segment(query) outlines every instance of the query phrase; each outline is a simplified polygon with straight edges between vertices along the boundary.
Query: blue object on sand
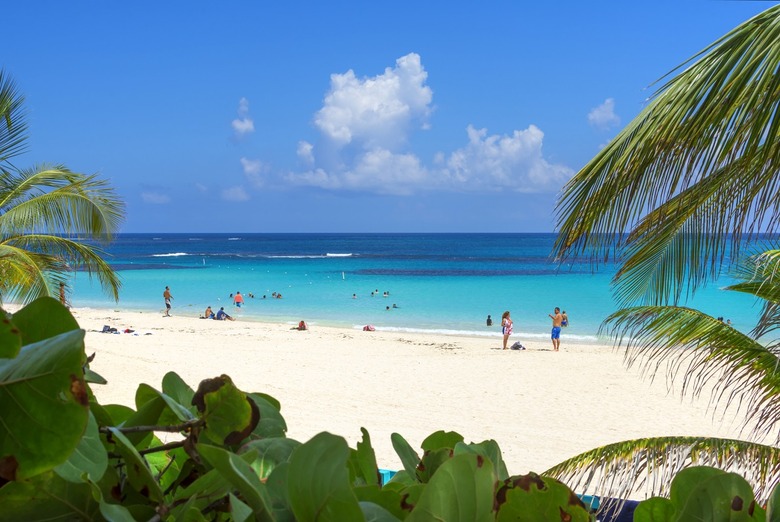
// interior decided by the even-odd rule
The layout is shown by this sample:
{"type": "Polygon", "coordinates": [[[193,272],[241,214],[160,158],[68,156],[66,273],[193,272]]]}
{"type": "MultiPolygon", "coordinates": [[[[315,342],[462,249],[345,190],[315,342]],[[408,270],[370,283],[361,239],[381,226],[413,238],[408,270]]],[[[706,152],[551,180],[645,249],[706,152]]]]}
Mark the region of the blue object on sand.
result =
{"type": "Polygon", "coordinates": [[[380,485],[382,486],[389,482],[393,477],[396,473],[396,471],[384,469],[380,469],[377,471],[379,471],[381,478],[381,483],[380,485]]]}

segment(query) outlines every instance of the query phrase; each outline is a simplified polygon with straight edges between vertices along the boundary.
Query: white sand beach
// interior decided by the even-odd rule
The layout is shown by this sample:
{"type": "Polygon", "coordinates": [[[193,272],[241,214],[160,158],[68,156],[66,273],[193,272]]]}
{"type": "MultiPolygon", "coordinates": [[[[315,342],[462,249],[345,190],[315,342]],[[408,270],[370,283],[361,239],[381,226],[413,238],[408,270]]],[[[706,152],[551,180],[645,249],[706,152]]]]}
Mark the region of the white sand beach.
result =
{"type": "Polygon", "coordinates": [[[498,442],[510,473],[540,472],[576,454],[604,444],[633,438],[670,435],[737,437],[742,421],[729,417],[722,423],[707,410],[708,397],[682,399],[678,393],[668,393],[666,379],[643,380],[636,369],[626,370],[622,354],[607,346],[568,345],[564,329],[561,352],[553,352],[548,342],[532,342],[515,335],[509,343],[519,340],[529,349],[523,351],[501,350],[501,338],[442,336],[333,328],[310,324],[308,331],[291,330],[291,325],[238,321],[215,321],[182,316],[163,318],[160,314],[74,308],[73,313],[86,332],[86,353],[97,353],[90,367],[110,381],[106,386],[92,386],[100,402],[132,405],[137,385],[144,382],[160,390],[163,374],[173,370],[195,389],[201,379],[228,374],[243,391],[268,393],[280,401],[290,437],[304,442],[322,430],[341,435],[354,447],[361,437],[360,427],[368,429],[380,468],[398,469],[402,467],[389,439],[392,432],[401,433],[416,450],[425,437],[437,430],[458,431],[470,443],[492,438],[498,442]],[[100,334],[104,325],[135,330],[134,334],[100,334]]]}

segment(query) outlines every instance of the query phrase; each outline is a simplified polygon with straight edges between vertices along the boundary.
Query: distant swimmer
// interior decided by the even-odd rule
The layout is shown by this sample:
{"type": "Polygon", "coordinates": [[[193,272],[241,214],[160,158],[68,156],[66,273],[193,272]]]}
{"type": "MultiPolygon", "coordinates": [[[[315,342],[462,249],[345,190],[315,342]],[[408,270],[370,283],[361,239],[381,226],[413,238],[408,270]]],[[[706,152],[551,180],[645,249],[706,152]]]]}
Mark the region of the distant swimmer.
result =
{"type": "Polygon", "coordinates": [[[242,296],[240,292],[236,292],[236,293],[233,299],[234,303],[235,306],[240,308],[244,302],[243,296],[242,296]]]}
{"type": "Polygon", "coordinates": [[[569,319],[565,310],[561,312],[562,317],[562,321],[561,326],[564,327],[568,327],[569,325],[569,319]]]}
{"type": "Polygon", "coordinates": [[[552,320],[552,327],[551,336],[553,348],[554,351],[558,351],[560,346],[560,336],[563,317],[558,306],[554,310],[554,314],[547,314],[552,320]]]}
{"type": "Polygon", "coordinates": [[[352,295],[352,299],[357,299],[357,296],[354,292],[352,295]]]}
{"type": "Polygon", "coordinates": [[[493,321],[491,316],[489,313],[487,316],[486,322],[486,326],[490,327],[491,326],[493,325],[493,321]]]}

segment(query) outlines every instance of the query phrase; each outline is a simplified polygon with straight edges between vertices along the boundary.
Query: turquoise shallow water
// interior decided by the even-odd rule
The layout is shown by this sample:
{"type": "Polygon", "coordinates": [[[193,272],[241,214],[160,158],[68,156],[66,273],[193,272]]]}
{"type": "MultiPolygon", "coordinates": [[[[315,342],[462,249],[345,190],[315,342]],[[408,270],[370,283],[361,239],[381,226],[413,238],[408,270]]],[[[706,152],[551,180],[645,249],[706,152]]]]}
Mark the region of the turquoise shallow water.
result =
{"type": "MultiPolygon", "coordinates": [[[[503,310],[511,310],[517,339],[549,338],[550,313],[556,305],[567,311],[572,324],[563,334],[571,341],[594,341],[601,321],[616,308],[609,284],[615,268],[608,266],[594,274],[587,262],[558,267],[550,257],[555,235],[548,234],[122,234],[108,249],[111,263],[124,281],[119,303],[114,303],[83,273],[75,274],[70,297],[72,306],[152,311],[163,310],[162,290],[168,284],[174,297],[172,313],[196,317],[209,305],[216,310],[221,306],[238,319],[296,323],[302,319],[310,323],[359,328],[369,323],[386,330],[499,335],[499,327],[487,328],[484,320],[489,313],[498,325],[503,310]],[[239,290],[247,299],[244,307],[236,309],[229,295],[239,290]],[[273,292],[282,293],[282,299],[271,298],[273,292]]],[[[750,330],[759,312],[753,298],[717,289],[731,281],[724,279],[700,292],[690,304],[714,315],[731,318],[739,329],[750,330]]]]}

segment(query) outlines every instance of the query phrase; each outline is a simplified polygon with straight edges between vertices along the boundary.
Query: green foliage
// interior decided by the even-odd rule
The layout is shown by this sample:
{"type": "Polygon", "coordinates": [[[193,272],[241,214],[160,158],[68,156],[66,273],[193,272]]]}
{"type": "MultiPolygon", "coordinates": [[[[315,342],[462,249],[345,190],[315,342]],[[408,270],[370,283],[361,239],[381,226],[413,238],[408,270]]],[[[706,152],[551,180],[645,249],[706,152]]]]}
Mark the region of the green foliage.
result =
{"type": "Polygon", "coordinates": [[[640,503],[634,513],[634,521],[639,522],[682,522],[692,520],[731,521],[735,522],[762,521],[767,520],[766,513],[756,502],[752,488],[745,479],[734,473],[729,473],[710,467],[690,467],[677,474],[671,484],[671,494],[669,499],[654,497],[640,503]]]}
{"type": "Polygon", "coordinates": [[[495,440],[467,444],[459,433],[439,431],[423,440],[421,459],[398,433],[391,438],[408,470],[399,472],[388,484],[382,484],[369,434],[364,428],[356,448],[350,448],[343,437],[324,432],[303,443],[286,438],[286,426],[277,400],[262,393],[243,393],[225,375],[202,381],[195,391],[172,371],[163,377],[161,391],[143,383],[136,390],[134,407],[98,403],[83,376],[87,372],[83,332],[67,310],[51,298],[41,298],[6,319],[5,331],[18,330],[14,337],[25,342],[15,357],[0,359],[0,448],[3,463],[0,485],[0,520],[61,520],[268,521],[341,521],[366,520],[381,522],[429,520],[465,521],[514,520],[519,513],[553,513],[575,520],[588,520],[592,517],[569,489],[551,478],[537,477],[545,486],[521,491],[528,479],[509,476],[495,440]],[[178,434],[176,441],[163,444],[153,433],[165,431],[178,434]]]}
{"type": "Polygon", "coordinates": [[[24,99],[8,76],[0,69],[0,299],[16,299],[29,302],[41,296],[55,296],[66,292],[67,273],[78,267],[96,276],[107,293],[117,300],[121,284],[117,275],[104,259],[100,248],[84,239],[100,242],[107,242],[118,229],[124,215],[124,204],[107,182],[96,177],[73,172],[61,165],[38,165],[32,168],[20,169],[16,167],[14,157],[25,151],[28,136],[23,105],[24,99]]]}

